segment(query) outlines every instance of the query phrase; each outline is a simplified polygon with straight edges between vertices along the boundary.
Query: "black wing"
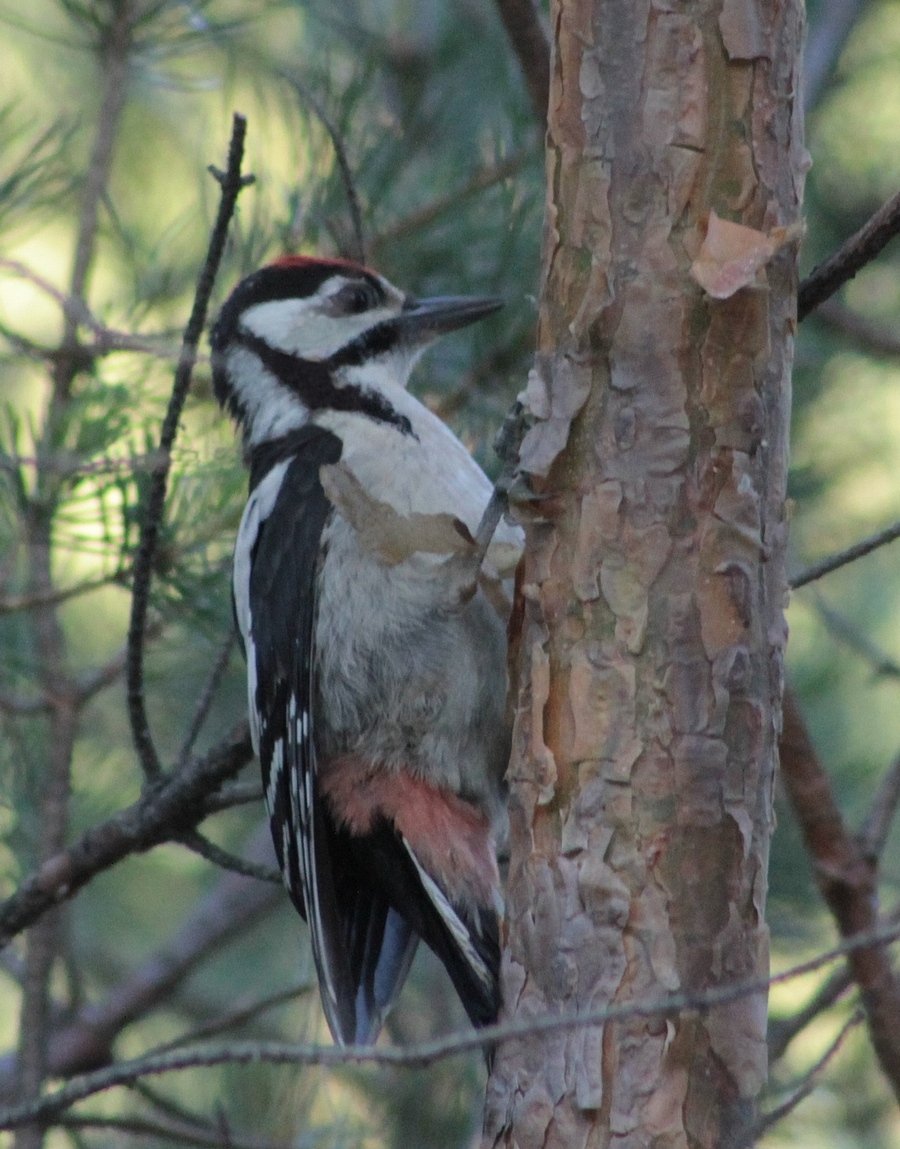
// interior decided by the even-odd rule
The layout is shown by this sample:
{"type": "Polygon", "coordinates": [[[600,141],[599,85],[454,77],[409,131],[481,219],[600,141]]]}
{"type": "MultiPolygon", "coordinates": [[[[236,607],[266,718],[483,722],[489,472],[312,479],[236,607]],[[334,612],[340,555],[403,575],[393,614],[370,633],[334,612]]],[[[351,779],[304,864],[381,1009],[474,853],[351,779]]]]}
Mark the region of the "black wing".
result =
{"type": "Polygon", "coordinates": [[[378,890],[388,903],[402,908],[403,915],[416,934],[434,951],[446,968],[470,1019],[477,1028],[496,1022],[500,1006],[499,969],[500,965],[499,918],[496,907],[487,905],[471,908],[454,903],[434,876],[428,873],[405,838],[386,817],[374,821],[369,833],[356,837],[343,832],[342,857],[352,859],[357,873],[363,875],[369,888],[378,890]]]}
{"type": "Polygon", "coordinates": [[[331,508],[318,479],[321,465],[339,461],[341,441],[324,429],[308,426],[255,454],[250,478],[258,497],[258,526],[250,560],[246,625],[241,625],[254,693],[255,726],[271,830],[279,864],[294,904],[308,921],[324,1010],[335,1039],[342,1043],[367,1043],[373,1041],[407,974],[418,939],[412,928],[378,889],[358,880],[352,858],[343,853],[342,838],[318,792],[314,728],[315,592],[321,536],[331,508]],[[275,495],[264,498],[266,480],[276,466],[283,472],[275,495]]]}

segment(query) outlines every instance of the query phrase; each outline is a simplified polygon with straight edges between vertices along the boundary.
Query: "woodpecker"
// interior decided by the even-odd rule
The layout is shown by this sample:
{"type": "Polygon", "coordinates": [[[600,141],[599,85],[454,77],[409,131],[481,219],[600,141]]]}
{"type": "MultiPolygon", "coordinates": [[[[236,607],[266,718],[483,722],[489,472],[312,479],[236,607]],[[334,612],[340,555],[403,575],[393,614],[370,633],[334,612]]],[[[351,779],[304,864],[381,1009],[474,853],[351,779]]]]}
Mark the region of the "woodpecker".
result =
{"type": "Polygon", "coordinates": [[[494,1022],[499,1010],[499,924],[502,908],[496,849],[505,820],[504,781],[510,738],[506,659],[510,577],[523,546],[519,528],[501,521],[485,553],[474,556],[473,538],[493,486],[456,435],[406,389],[411,369],[435,338],[494,313],[500,301],[479,297],[412,298],[367,267],[347,261],[293,256],[282,258],[242,280],[225,303],[212,331],[214,388],[241,431],[251,487],[236,539],[233,569],[234,612],[246,659],[250,724],[278,863],[293,904],[308,923],[325,1016],[338,1044],[372,1044],[403,984],[420,938],[440,957],[475,1027],[494,1022]]]}

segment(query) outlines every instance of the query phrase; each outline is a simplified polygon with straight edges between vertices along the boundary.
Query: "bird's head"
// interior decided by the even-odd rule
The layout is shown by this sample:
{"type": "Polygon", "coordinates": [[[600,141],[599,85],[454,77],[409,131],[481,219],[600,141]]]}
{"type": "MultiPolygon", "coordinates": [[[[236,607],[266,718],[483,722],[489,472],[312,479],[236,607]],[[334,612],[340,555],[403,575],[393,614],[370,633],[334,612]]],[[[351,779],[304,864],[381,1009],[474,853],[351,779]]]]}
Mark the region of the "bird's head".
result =
{"type": "Polygon", "coordinates": [[[312,412],[323,409],[354,410],[391,423],[390,390],[406,386],[411,369],[424,350],[439,336],[488,315],[502,305],[494,298],[454,296],[416,299],[399,290],[373,270],[348,261],[303,257],[284,257],[248,276],[238,285],[224,305],[212,330],[213,376],[217,398],[241,424],[247,444],[251,447],[302,426],[312,412]]]}

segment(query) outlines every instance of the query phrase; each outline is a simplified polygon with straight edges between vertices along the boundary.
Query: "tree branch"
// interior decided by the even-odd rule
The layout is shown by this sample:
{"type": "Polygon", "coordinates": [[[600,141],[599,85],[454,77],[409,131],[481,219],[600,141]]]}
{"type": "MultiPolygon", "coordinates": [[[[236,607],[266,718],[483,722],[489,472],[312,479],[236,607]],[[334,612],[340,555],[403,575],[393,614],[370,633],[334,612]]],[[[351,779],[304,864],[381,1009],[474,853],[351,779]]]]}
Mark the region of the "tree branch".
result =
{"type": "Polygon", "coordinates": [[[864,1014],[860,1011],[855,1011],[845,1022],[822,1056],[809,1068],[799,1086],[780,1104],[761,1115],[737,1149],[751,1149],[762,1135],[789,1114],[815,1089],[819,1075],[831,1062],[839,1050],[849,1032],[864,1020],[864,1014]]]}
{"type": "Polygon", "coordinates": [[[497,1023],[479,1030],[456,1033],[404,1048],[385,1046],[330,1046],[273,1042],[231,1042],[221,1045],[200,1045],[162,1053],[155,1051],[76,1078],[38,1100],[11,1106],[0,1112],[0,1129],[11,1129],[36,1119],[47,1120],[90,1096],[152,1076],[158,1076],[191,1068],[230,1064],[275,1064],[335,1066],[366,1064],[423,1068],[448,1058],[507,1041],[639,1018],[673,1018],[687,1011],[703,1012],[766,992],[769,988],[804,976],[836,960],[894,942],[900,934],[900,924],[845,939],[841,944],[768,978],[753,978],[691,994],[675,994],[652,1001],[634,1001],[578,1013],[554,1014],[497,1023]]]}
{"type": "Polygon", "coordinates": [[[152,782],[161,776],[161,767],[147,719],[143,690],[143,660],[144,638],[154,557],[163,516],[171,451],[188,390],[211,295],[227,236],[228,228],[241,190],[253,181],[253,176],[241,176],[246,124],[245,118],[235,113],[225,173],[211,169],[221,188],[218,214],[210,239],[205,261],[198,278],[192,309],[183,337],[181,354],[160,436],[161,463],[153,473],[143,514],[140,540],[134,565],[132,605],[128,634],[128,653],[126,670],[128,710],[134,744],[146,778],[152,782]]]}
{"type": "Polygon", "coordinates": [[[349,252],[341,252],[358,263],[366,264],[366,248],[362,212],[352,170],[342,138],[336,126],[325,111],[323,106],[313,93],[298,79],[285,71],[284,77],[294,90],[300,100],[307,104],[324,127],[331,141],[347,199],[352,227],[353,242],[349,252]]]}
{"type": "MultiPolygon", "coordinates": [[[[850,938],[878,927],[876,866],[863,852],[845,826],[828,779],[813,746],[794,693],[789,687],[784,693],[781,747],[782,778],[812,860],[818,886],[843,938],[850,938]]],[[[888,953],[881,946],[855,950],[848,959],[853,976],[861,992],[872,1043],[883,1071],[900,1099],[900,985],[894,975],[888,953]]]]}
{"type": "Polygon", "coordinates": [[[843,550],[816,562],[789,580],[789,585],[792,590],[798,589],[870,553],[875,550],[900,538],[900,519],[898,521],[843,550]]]}
{"type": "Polygon", "coordinates": [[[773,1065],[783,1056],[793,1039],[823,1012],[839,1000],[854,983],[849,969],[845,965],[832,973],[803,1007],[790,1017],[770,1021],[768,1033],[769,1066],[773,1065]]]}
{"type": "Polygon", "coordinates": [[[813,599],[814,610],[824,624],[826,629],[831,636],[844,644],[868,663],[875,677],[890,678],[900,678],[900,664],[882,651],[849,619],[824,601],[821,596],[815,595],[813,599]]]}
{"type": "Polygon", "coordinates": [[[546,123],[550,83],[550,43],[534,0],[496,0],[498,10],[513,49],[519,61],[536,119],[541,126],[546,123]]]}
{"type": "MultiPolygon", "coordinates": [[[[48,1075],[65,1078],[106,1064],[111,1060],[113,1043],[123,1030],[167,1000],[174,990],[205,960],[236,938],[281,900],[268,886],[227,873],[189,914],[168,944],[150,957],[109,992],[102,1001],[84,1006],[76,1016],[55,1027],[49,1036],[47,1061],[48,1075]]],[[[8,1102],[14,1097],[15,1063],[10,1057],[0,1061],[0,1097],[8,1102]]],[[[263,857],[269,841],[261,834],[258,841],[250,846],[250,852],[263,857]]]]}
{"type": "Polygon", "coordinates": [[[88,831],[73,845],[50,858],[34,873],[23,881],[16,892],[0,905],[0,948],[38,919],[50,908],[68,899],[97,874],[124,858],[175,838],[181,831],[191,829],[206,815],[206,798],[223,781],[232,777],[250,760],[252,752],[247,724],[243,723],[225,739],[201,758],[195,759],[182,771],[167,776],[144,793],[136,803],[88,831]]]}
{"type": "Polygon", "coordinates": [[[867,263],[871,262],[900,230],[900,192],[888,201],[853,235],[830,257],[816,268],[800,285],[797,304],[798,322],[802,320],[858,273],[867,263]]]}

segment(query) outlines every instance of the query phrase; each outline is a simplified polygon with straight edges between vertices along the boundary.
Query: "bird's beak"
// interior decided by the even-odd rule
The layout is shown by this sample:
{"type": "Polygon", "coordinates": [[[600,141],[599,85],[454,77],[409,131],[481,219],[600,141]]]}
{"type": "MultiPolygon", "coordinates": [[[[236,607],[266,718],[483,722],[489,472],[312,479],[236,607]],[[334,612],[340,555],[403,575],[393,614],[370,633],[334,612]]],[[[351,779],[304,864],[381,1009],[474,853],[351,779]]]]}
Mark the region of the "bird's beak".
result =
{"type": "Polygon", "coordinates": [[[413,342],[425,341],[477,321],[498,310],[503,306],[502,300],[493,297],[447,296],[424,299],[408,298],[395,322],[401,335],[413,342]]]}

